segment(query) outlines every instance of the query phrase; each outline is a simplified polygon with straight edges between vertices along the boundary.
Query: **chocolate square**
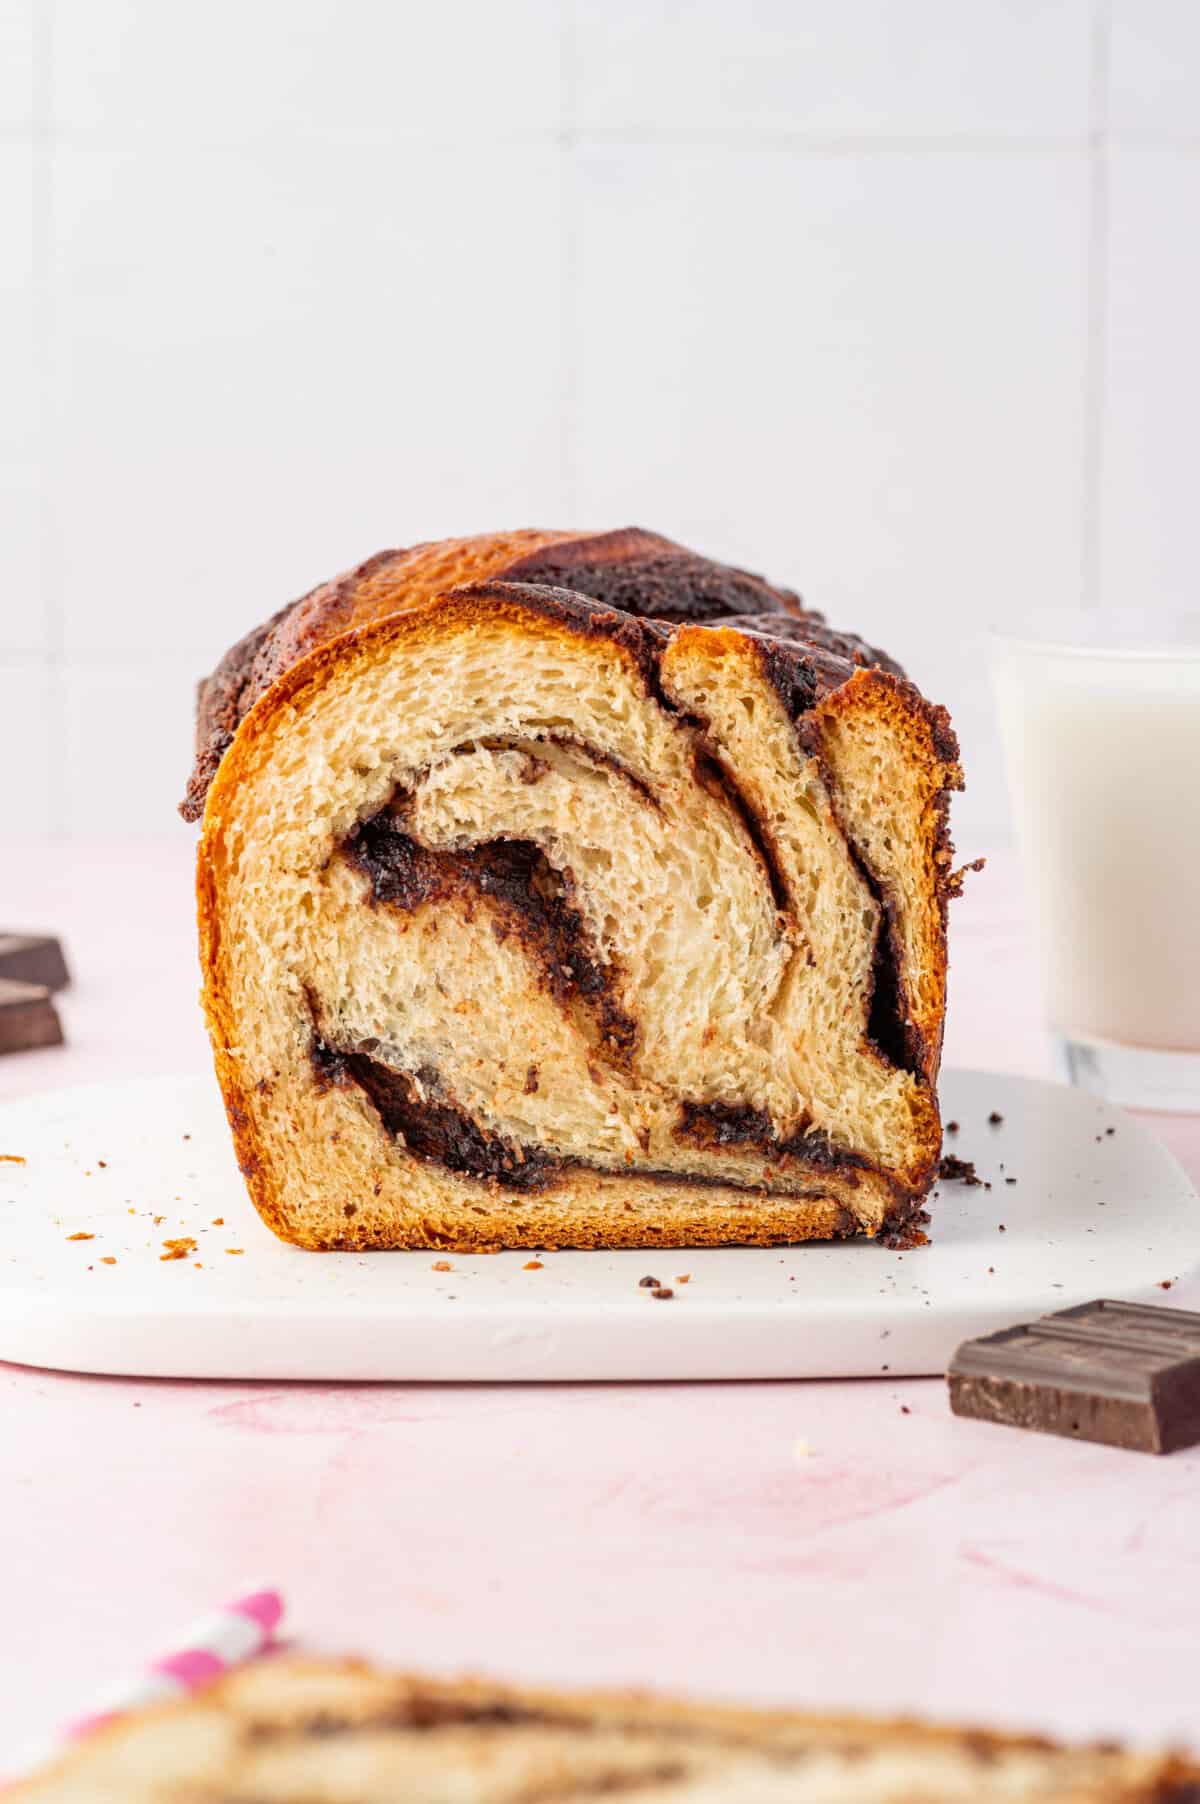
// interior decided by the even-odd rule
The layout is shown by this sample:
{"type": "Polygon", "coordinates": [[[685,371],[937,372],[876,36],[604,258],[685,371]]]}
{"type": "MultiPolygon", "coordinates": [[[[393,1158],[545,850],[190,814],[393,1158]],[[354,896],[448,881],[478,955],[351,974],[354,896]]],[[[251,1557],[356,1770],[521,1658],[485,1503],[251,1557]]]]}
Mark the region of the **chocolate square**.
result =
{"type": "Polygon", "coordinates": [[[30,1050],[41,1047],[61,1044],[63,1039],[62,1027],[48,987],[0,979],[0,1054],[30,1050]]]}
{"type": "Polygon", "coordinates": [[[0,979],[44,986],[52,991],[65,987],[70,980],[60,940],[53,936],[0,932],[0,979]]]}
{"type": "Polygon", "coordinates": [[[955,1414],[1139,1451],[1166,1453],[1200,1442],[1200,1313],[1099,1299],[962,1345],[955,1354],[948,1372],[951,1406],[955,1414]]]}

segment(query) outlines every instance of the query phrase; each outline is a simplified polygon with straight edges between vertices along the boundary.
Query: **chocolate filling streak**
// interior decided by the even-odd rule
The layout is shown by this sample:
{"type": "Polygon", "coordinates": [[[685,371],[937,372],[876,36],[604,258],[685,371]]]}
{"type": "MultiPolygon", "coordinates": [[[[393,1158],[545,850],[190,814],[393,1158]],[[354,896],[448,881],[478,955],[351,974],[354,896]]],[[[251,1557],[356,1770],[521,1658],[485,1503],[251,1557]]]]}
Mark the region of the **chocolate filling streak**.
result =
{"type": "MultiPolygon", "coordinates": [[[[619,1006],[613,993],[613,972],[599,957],[581,913],[571,904],[572,874],[555,869],[535,842],[499,839],[456,852],[425,847],[404,829],[413,797],[400,790],[379,813],[358,825],[342,843],[341,852],[369,879],[372,902],[406,912],[456,894],[468,904],[484,895],[501,906],[494,929],[501,938],[516,931],[536,962],[551,993],[564,1010],[586,1009],[599,1029],[600,1046],[608,1055],[626,1064],[637,1040],[637,1025],[619,1006]]],[[[390,1067],[364,1048],[331,1046],[317,1030],[315,1006],[312,1063],[321,1085],[356,1083],[370,1101],[387,1133],[401,1138],[415,1158],[516,1191],[540,1191],[569,1168],[593,1168],[589,1161],[568,1158],[485,1129],[448,1093],[436,1069],[425,1065],[414,1075],[390,1067]]],[[[784,1162],[794,1157],[842,1174],[853,1184],[855,1171],[875,1169],[863,1156],[835,1147],[826,1134],[805,1124],[781,1139],[767,1113],[745,1105],[683,1101],[675,1134],[680,1142],[703,1149],[748,1148],[784,1162]]],[[[906,1048],[898,1001],[900,990],[890,916],[877,883],[863,870],[881,909],[869,1029],[872,1040],[894,1063],[902,1063],[906,1048]]],[[[769,883],[776,908],[784,912],[789,896],[773,843],[727,768],[701,747],[693,760],[696,781],[737,815],[769,883]]],[[[643,1169],[640,1174],[657,1182],[718,1185],[759,1193],[766,1187],[731,1178],[643,1169]]],[[[845,1209],[837,1232],[854,1233],[858,1224],[845,1209]]],[[[536,754],[529,754],[530,782],[538,779],[536,754]]],[[[525,1091],[538,1088],[537,1072],[526,1074],[525,1091]]]]}
{"type": "MultiPolygon", "coordinates": [[[[465,756],[479,749],[522,752],[532,768],[538,766],[537,753],[533,748],[540,744],[548,744],[575,753],[588,764],[611,771],[627,783],[657,812],[661,812],[661,805],[651,785],[614,755],[569,732],[555,729],[516,737],[503,735],[485,736],[455,747],[452,755],[465,756]]],[[[537,781],[538,771],[531,769],[530,781],[537,781]]]]}
{"type": "Polygon", "coordinates": [[[880,918],[872,964],[872,989],[867,1028],[867,1036],[876,1049],[894,1066],[918,1078],[923,1074],[925,1058],[925,1039],[905,1017],[894,913],[880,886],[864,868],[863,873],[880,909],[880,918]]]}
{"type": "Polygon", "coordinates": [[[414,1076],[392,1068],[364,1052],[339,1050],[315,1039],[310,1056],[323,1084],[356,1083],[372,1103],[387,1133],[400,1138],[415,1157],[453,1172],[495,1182],[504,1189],[529,1192],[541,1189],[564,1168],[564,1160],[539,1148],[527,1148],[503,1136],[486,1131],[445,1093],[438,1074],[432,1067],[424,1066],[414,1076]]]}
{"type": "Polygon", "coordinates": [[[749,1105],[684,1101],[680,1106],[680,1115],[674,1137],[693,1146],[715,1149],[749,1147],[776,1159],[801,1158],[811,1164],[838,1170],[851,1186],[856,1185],[855,1171],[875,1169],[865,1156],[835,1146],[823,1129],[814,1129],[805,1121],[792,1133],[780,1138],[768,1113],[749,1105]]]}
{"type": "MultiPolygon", "coordinates": [[[[732,1750],[758,1746],[753,1730],[743,1731],[686,1721],[625,1719],[607,1714],[596,1716],[568,1708],[550,1710],[509,1700],[481,1698],[477,1700],[418,1695],[357,1715],[342,1715],[330,1709],[289,1721],[252,1721],[244,1728],[242,1738],[247,1745],[262,1746],[300,1738],[327,1739],[358,1734],[437,1731],[444,1728],[495,1727],[549,1729],[586,1736],[621,1734],[661,1741],[686,1743],[689,1747],[732,1750]]],[[[813,1749],[798,1747],[766,1750],[780,1764],[795,1764],[813,1757],[813,1749]]],[[[849,1739],[840,1750],[848,1756],[867,1752],[861,1745],[849,1739]]],[[[582,1790],[589,1790],[589,1779],[573,1782],[582,1790]]],[[[646,1775],[635,1773],[629,1779],[640,1784],[646,1775]]],[[[619,1773],[600,1776],[610,1780],[626,1776],[619,1773]]]]}
{"type": "Polygon", "coordinates": [[[796,722],[796,737],[805,755],[814,759],[820,772],[837,830],[855,867],[878,908],[879,922],[873,951],[871,992],[866,1033],[869,1041],[887,1062],[921,1080],[925,1076],[928,1048],[925,1038],[908,1017],[902,972],[903,958],[894,904],[841,821],[836,804],[836,788],[819,740],[806,723],[796,722]]]}
{"type": "Polygon", "coordinates": [[[787,888],[773,840],[752,808],[729,770],[718,758],[706,751],[697,749],[693,758],[693,774],[696,782],[712,796],[723,801],[740,822],[767,879],[776,910],[780,913],[786,912],[789,898],[787,888]]]}
{"type": "MultiPolygon", "coordinates": [[[[518,1142],[482,1127],[451,1097],[434,1067],[424,1065],[415,1076],[392,1068],[365,1051],[332,1047],[314,1027],[309,1058],[320,1089],[355,1083],[370,1101],[387,1133],[401,1138],[412,1156],[458,1174],[493,1183],[502,1190],[537,1194],[570,1170],[608,1170],[587,1160],[570,1158],[518,1142]]],[[[750,1145],[783,1158],[797,1156],[840,1173],[853,1184],[855,1169],[872,1169],[863,1157],[834,1148],[822,1133],[799,1133],[783,1141],[775,1139],[769,1117],[762,1111],[731,1105],[683,1104],[679,1138],[705,1148],[750,1145]]],[[[767,1189],[734,1176],[684,1173],[637,1167],[630,1173],[657,1183],[702,1188],[724,1187],[762,1196],[767,1189]]],[[[859,1227],[850,1210],[841,1209],[835,1233],[851,1237],[859,1227]]]]}
{"type": "MultiPolygon", "coordinates": [[[[478,1703],[420,1696],[363,1715],[343,1716],[331,1711],[319,1712],[296,1721],[250,1723],[243,1738],[248,1742],[261,1745],[300,1737],[322,1739],[355,1734],[369,1734],[381,1731],[424,1731],[450,1726],[543,1726],[561,1721],[544,1713],[501,1701],[483,1700],[478,1703]]],[[[587,1728],[586,1718],[561,1718],[562,1726],[572,1729],[587,1728]]]]}
{"type": "Polygon", "coordinates": [[[404,798],[398,797],[385,810],[360,825],[343,841],[342,852],[370,879],[373,901],[407,912],[426,902],[461,896],[469,903],[477,896],[491,897],[500,907],[494,930],[499,938],[516,933],[539,967],[548,990],[563,1010],[582,1010],[591,1019],[598,1050],[616,1062],[627,1063],[637,1042],[638,1026],[616,1000],[613,970],[601,960],[584,919],[571,902],[571,873],[558,871],[531,840],[496,840],[457,852],[427,848],[403,831],[404,798]]]}
{"type": "Polygon", "coordinates": [[[503,573],[507,581],[559,586],[636,617],[674,623],[718,621],[734,614],[801,611],[801,602],[793,592],[775,588],[758,575],[715,562],[635,530],[538,549],[515,562],[503,573]]]}
{"type": "MultiPolygon", "coordinates": [[[[757,1750],[780,1766],[798,1766],[823,1756],[821,1748],[802,1744],[764,1747],[753,1726],[742,1728],[687,1720],[626,1718],[607,1712],[595,1715],[566,1706],[553,1710],[508,1699],[482,1697],[475,1699],[416,1694],[352,1716],[324,1709],[290,1721],[252,1720],[241,1731],[244,1745],[261,1747],[307,1737],[316,1740],[391,1732],[419,1733],[451,1728],[491,1727],[549,1729],[585,1736],[622,1734],[708,1750],[757,1750]]],[[[994,1766],[1000,1751],[988,1734],[965,1731],[959,1741],[966,1759],[981,1766],[994,1766]]],[[[866,1758],[876,1749],[851,1733],[831,1737],[840,1757],[848,1760],[866,1758]]],[[[1052,1752],[1054,1745],[1038,1736],[1021,1737],[1021,1749],[1028,1752],[1052,1752]]],[[[1178,1804],[1192,1804],[1193,1793],[1179,1794],[1178,1804]]],[[[587,1791],[589,1779],[571,1783],[587,1791]]],[[[622,1773],[597,1778],[624,1778],[622,1773]]],[[[644,1775],[629,1775],[640,1783],[644,1775]]],[[[1200,1789],[1193,1794],[1200,1804],[1200,1789]]]]}

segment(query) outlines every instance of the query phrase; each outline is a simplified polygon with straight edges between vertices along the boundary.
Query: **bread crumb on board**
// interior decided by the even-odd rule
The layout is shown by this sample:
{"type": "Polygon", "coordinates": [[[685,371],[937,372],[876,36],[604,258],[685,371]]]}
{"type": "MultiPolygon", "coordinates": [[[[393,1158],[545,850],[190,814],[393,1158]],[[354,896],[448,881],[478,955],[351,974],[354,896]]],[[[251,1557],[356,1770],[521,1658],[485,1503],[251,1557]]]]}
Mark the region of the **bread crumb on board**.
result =
{"type": "Polygon", "coordinates": [[[453,1271],[453,1266],[451,1262],[446,1260],[438,1260],[433,1263],[431,1269],[436,1272],[443,1273],[448,1273],[453,1271]]]}
{"type": "Polygon", "coordinates": [[[197,1248],[197,1241],[191,1237],[178,1237],[171,1239],[165,1239],[163,1244],[167,1251],[160,1255],[160,1260],[164,1262],[184,1259],[197,1248]]]}

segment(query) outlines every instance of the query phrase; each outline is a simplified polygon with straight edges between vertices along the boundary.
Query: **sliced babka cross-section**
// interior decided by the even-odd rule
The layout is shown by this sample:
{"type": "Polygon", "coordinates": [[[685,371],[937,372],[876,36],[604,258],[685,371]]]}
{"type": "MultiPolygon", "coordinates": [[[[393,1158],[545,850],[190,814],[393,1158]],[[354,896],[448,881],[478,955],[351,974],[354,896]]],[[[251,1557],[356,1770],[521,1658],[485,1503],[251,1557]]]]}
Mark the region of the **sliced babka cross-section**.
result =
{"type": "Polygon", "coordinates": [[[961,780],[951,727],[885,657],[805,612],[794,595],[638,531],[603,535],[522,534],[390,552],[298,603],[232,652],[201,692],[197,766],[184,811],[203,814],[198,881],[205,1001],[222,1089],[252,1198],[277,1233],[308,1247],[630,1246],[782,1242],[908,1230],[933,1179],[940,1143],[936,1088],[945,998],[945,904],[954,889],[946,801],[961,780]]]}

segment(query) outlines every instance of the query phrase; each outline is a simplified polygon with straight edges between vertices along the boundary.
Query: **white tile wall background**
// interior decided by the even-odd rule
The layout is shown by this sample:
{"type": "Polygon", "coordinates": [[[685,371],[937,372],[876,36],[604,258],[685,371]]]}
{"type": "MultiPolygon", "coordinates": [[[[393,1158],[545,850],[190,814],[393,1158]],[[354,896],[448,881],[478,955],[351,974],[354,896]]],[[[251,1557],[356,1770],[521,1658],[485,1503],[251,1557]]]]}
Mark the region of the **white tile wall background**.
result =
{"type": "Polygon", "coordinates": [[[957,717],[970,777],[958,838],[970,854],[1008,834],[980,633],[1015,604],[1194,599],[1195,423],[1200,416],[1200,0],[436,0],[0,0],[0,828],[78,834],[186,831],[172,815],[188,759],[192,683],[233,637],[317,580],[390,543],[515,523],[646,524],[795,584],[834,618],[886,643],[957,717]]]}

